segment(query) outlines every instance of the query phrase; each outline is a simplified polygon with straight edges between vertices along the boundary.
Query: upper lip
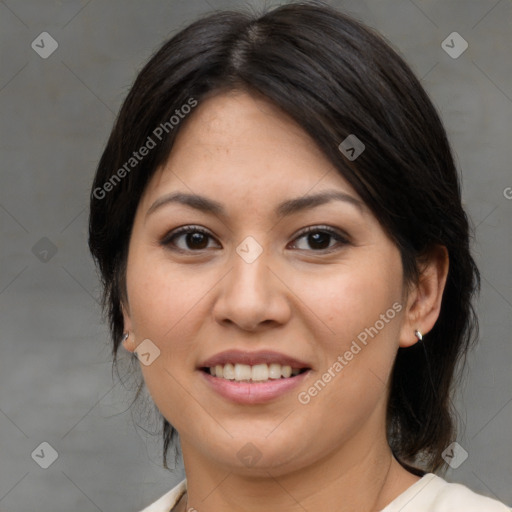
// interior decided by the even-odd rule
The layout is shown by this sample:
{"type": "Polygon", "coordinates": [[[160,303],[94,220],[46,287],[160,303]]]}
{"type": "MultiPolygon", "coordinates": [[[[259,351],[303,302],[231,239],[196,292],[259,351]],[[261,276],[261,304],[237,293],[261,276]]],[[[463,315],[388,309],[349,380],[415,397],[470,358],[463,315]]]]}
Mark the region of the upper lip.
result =
{"type": "Polygon", "coordinates": [[[288,365],[296,369],[310,368],[309,364],[290,356],[273,351],[260,351],[250,352],[232,349],[218,353],[200,363],[199,367],[213,367],[217,365],[224,365],[228,363],[237,364],[244,364],[253,366],[259,364],[273,364],[288,365]]]}

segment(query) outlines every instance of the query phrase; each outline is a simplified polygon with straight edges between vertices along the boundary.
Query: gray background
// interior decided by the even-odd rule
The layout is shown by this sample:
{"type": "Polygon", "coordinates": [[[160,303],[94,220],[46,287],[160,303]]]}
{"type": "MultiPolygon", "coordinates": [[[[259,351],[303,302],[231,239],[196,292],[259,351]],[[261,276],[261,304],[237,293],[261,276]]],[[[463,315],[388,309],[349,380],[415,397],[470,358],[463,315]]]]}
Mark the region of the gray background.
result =
{"type": "MultiPolygon", "coordinates": [[[[214,0],[91,1],[0,0],[1,65],[0,70],[1,167],[0,194],[1,257],[0,272],[0,511],[135,511],[157,498],[184,476],[179,461],[175,474],[160,468],[159,424],[130,412],[131,387],[112,378],[107,331],[100,318],[98,281],[86,245],[88,193],[94,170],[120,105],[141,65],[164,40],[203,13],[222,8],[244,6],[242,2],[214,0]],[[30,46],[42,31],[48,31],[60,46],[51,56],[44,60],[30,46]],[[40,468],[30,455],[44,441],[57,449],[58,459],[47,469],[40,468]]],[[[511,228],[512,201],[504,193],[512,184],[510,135],[512,131],[512,0],[481,0],[433,1],[386,0],[331,2],[379,30],[412,66],[440,111],[448,131],[463,178],[463,198],[476,227],[475,253],[483,275],[483,288],[478,308],[481,324],[481,342],[469,359],[469,371],[457,404],[465,426],[457,440],[470,456],[458,469],[451,469],[445,477],[512,504],[512,398],[511,345],[512,319],[511,228]],[[470,44],[458,59],[450,58],[440,43],[455,30],[470,44]]],[[[251,5],[262,7],[263,1],[251,5]]]]}

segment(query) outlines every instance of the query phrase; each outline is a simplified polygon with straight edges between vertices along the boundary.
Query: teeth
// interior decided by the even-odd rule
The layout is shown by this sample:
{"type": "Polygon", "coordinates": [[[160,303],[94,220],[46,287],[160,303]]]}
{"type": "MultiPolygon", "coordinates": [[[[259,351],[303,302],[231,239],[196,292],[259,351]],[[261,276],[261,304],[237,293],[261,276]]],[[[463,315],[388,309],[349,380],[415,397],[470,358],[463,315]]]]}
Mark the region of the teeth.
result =
{"type": "Polygon", "coordinates": [[[277,379],[281,378],[281,366],[282,365],[273,363],[269,365],[269,378],[273,379],[277,379]]]}
{"type": "Polygon", "coordinates": [[[299,374],[300,370],[295,368],[293,369],[288,365],[282,365],[274,363],[269,365],[265,364],[259,364],[252,366],[244,364],[233,364],[229,363],[225,365],[218,365],[209,368],[210,375],[229,380],[244,381],[256,381],[263,382],[272,379],[288,378],[299,374]]]}
{"type": "Polygon", "coordinates": [[[235,364],[234,369],[235,379],[236,381],[249,380],[251,379],[252,375],[251,367],[248,365],[239,364],[235,364]]]}
{"type": "MultiPolygon", "coordinates": [[[[223,378],[230,380],[235,380],[235,375],[234,366],[231,364],[226,364],[222,369],[222,374],[223,378]]],[[[221,376],[220,372],[219,371],[219,376],[221,376]]]]}
{"type": "MultiPolygon", "coordinates": [[[[268,380],[269,376],[269,368],[267,364],[260,364],[252,366],[251,373],[251,377],[250,378],[254,381],[264,381],[268,380]]],[[[247,368],[251,368],[251,367],[247,367],[247,368]]]]}

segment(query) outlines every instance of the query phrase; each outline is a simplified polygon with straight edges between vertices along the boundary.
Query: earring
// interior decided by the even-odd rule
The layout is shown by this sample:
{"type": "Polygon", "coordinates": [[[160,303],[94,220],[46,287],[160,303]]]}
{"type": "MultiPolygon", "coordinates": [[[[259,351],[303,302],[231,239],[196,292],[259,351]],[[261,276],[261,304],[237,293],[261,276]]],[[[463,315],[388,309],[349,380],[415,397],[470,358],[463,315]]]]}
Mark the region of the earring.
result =
{"type": "Polygon", "coordinates": [[[422,331],[416,330],[415,331],[415,335],[418,339],[419,343],[420,342],[423,340],[423,336],[421,332],[422,331]]]}
{"type": "Polygon", "coordinates": [[[123,343],[128,339],[129,335],[129,334],[127,331],[125,334],[124,332],[121,342],[123,343]]]}

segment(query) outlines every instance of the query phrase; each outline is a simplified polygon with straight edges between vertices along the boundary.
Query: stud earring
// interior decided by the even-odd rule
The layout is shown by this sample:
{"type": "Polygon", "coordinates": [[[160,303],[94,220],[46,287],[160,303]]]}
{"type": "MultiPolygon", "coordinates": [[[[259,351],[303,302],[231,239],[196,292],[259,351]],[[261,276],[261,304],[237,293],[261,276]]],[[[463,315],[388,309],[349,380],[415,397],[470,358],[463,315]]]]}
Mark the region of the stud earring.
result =
{"type": "Polygon", "coordinates": [[[415,331],[415,335],[418,339],[419,343],[420,342],[423,340],[423,336],[421,332],[422,331],[416,330],[415,331]]]}
{"type": "Polygon", "coordinates": [[[121,342],[123,343],[128,339],[129,335],[129,334],[127,331],[125,334],[124,332],[121,342]]]}

